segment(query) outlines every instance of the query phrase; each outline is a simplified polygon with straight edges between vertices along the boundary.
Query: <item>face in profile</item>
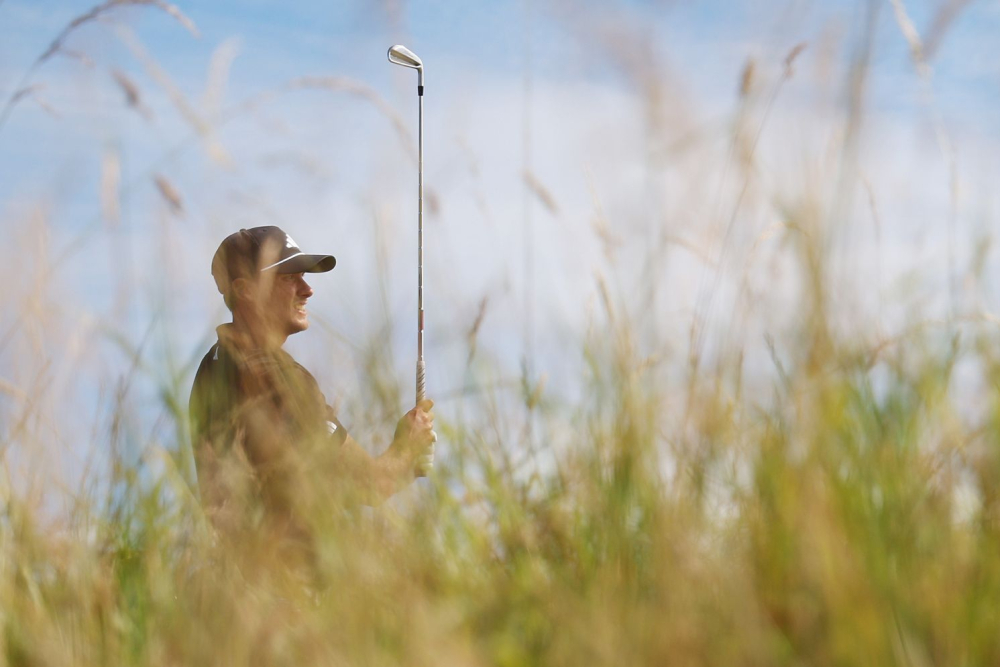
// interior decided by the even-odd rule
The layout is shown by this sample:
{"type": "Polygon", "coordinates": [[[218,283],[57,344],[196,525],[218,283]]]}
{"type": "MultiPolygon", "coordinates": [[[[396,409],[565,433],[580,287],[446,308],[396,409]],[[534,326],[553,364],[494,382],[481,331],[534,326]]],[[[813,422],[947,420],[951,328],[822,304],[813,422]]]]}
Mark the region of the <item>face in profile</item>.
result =
{"type": "Polygon", "coordinates": [[[305,280],[303,272],[292,274],[264,274],[258,281],[259,292],[257,302],[262,321],[266,322],[268,329],[280,335],[290,335],[307,329],[309,325],[306,307],[307,300],[313,295],[313,290],[305,280]]]}
{"type": "Polygon", "coordinates": [[[305,281],[303,273],[279,274],[272,272],[265,272],[253,280],[244,278],[238,279],[237,293],[245,308],[249,308],[254,315],[253,320],[264,327],[268,332],[284,337],[307,329],[309,325],[308,314],[306,307],[307,301],[313,294],[311,286],[305,281]]]}
{"type": "Polygon", "coordinates": [[[270,294],[265,307],[267,315],[271,322],[273,329],[286,335],[290,335],[307,329],[309,325],[306,303],[313,293],[311,286],[304,280],[304,274],[300,272],[292,274],[277,274],[271,282],[270,294]]]}

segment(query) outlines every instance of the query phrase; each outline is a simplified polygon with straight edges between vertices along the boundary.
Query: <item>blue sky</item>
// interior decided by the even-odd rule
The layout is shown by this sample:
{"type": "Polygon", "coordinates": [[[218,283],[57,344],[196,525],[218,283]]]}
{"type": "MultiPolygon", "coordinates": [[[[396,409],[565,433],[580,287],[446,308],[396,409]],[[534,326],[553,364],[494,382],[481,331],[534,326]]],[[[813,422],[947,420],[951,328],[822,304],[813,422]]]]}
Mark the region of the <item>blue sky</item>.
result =
{"type": "MultiPolygon", "coordinates": [[[[386,47],[400,41],[421,55],[427,66],[425,177],[438,206],[427,215],[428,350],[432,388],[448,396],[468,382],[466,333],[487,298],[475,381],[516,381],[524,351],[525,312],[533,313],[537,375],[548,375],[550,391],[570,402],[580,394],[581,346],[601,318],[596,284],[607,279],[647,333],[642,353],[683,359],[699,296],[713,280],[728,211],[741,201],[731,258],[711,319],[721,341],[729,334],[743,265],[762,286],[761,311],[744,329],[759,342],[768,326],[792,326],[794,282],[767,278],[787,269],[777,240],[758,243],[781,219],[783,208],[815,188],[829,198],[844,110],[846,70],[859,42],[867,5],[861,2],[294,2],[176,2],[199,29],[199,38],[156,8],[125,8],[72,34],[66,47],[87,54],[94,66],[66,57],[54,57],[32,76],[51,115],[33,99],[22,100],[0,132],[0,217],[17,238],[7,262],[26,286],[37,284],[54,306],[34,323],[46,331],[40,350],[25,334],[0,353],[0,377],[27,383],[44,367],[54,370],[53,405],[75,404],[76,414],[61,414],[66,432],[93,425],[130,362],[106,337],[110,329],[135,342],[152,330],[145,361],[162,373],[168,356],[183,364],[200,356],[225,314],[206,268],[218,241],[238,225],[281,224],[304,246],[337,254],[337,271],[314,281],[316,330],[290,340],[289,346],[316,374],[329,396],[357,413],[361,351],[390,318],[393,369],[404,379],[412,373],[414,286],[414,166],[392,120],[415,134],[414,75],[386,63],[386,47]],[[385,106],[344,92],[309,90],[285,93],[223,124],[203,101],[210,70],[229,53],[222,110],[305,75],[343,77],[364,87],[385,106]],[[756,62],[756,83],[745,121],[761,130],[752,185],[744,200],[730,137],[740,117],[739,78],[748,60],[756,62]],[[231,161],[220,163],[128,43],[139,42],[203,121],[231,161]],[[119,165],[121,219],[105,220],[100,199],[109,159],[119,165]],[[110,72],[120,70],[136,84],[149,118],[128,107],[110,72]],[[769,108],[785,55],[799,42],[808,45],[769,108]],[[154,177],[163,176],[181,194],[183,214],[172,213],[157,189],[154,177]],[[649,289],[648,262],[657,257],[656,280],[663,285],[647,304],[637,296],[649,289]],[[41,265],[50,260],[69,248],[71,256],[43,279],[30,276],[41,265]],[[534,284],[527,288],[525,242],[534,248],[534,284]],[[38,242],[36,219],[46,220],[45,244],[38,242]],[[651,253],[659,238],[670,246],[661,257],[651,253]],[[526,165],[543,194],[525,185],[526,165]],[[524,79],[530,51],[530,97],[524,79]]],[[[999,202],[993,186],[1000,173],[1000,1],[976,0],[959,15],[932,60],[935,106],[956,156],[957,204],[907,47],[888,1],[879,4],[859,165],[841,259],[848,278],[879,290],[843,289],[845,313],[869,308],[872,321],[901,324],[917,306],[937,314],[947,301],[946,220],[955,214],[956,266],[965,266],[979,236],[995,228],[999,202]],[[881,221],[881,237],[874,236],[862,180],[872,189],[881,221]],[[878,313],[873,291],[897,305],[878,313]]],[[[7,98],[22,74],[68,22],[92,6],[89,2],[6,0],[0,4],[0,98],[7,98]]],[[[997,261],[990,256],[988,284],[961,291],[961,305],[997,312],[997,261]]],[[[904,2],[917,29],[924,35],[941,3],[904,2]]],[[[143,414],[136,429],[171,439],[158,414],[143,414]]],[[[155,403],[156,385],[138,383],[135,401],[155,403]]],[[[0,320],[3,331],[24,312],[11,308],[0,320]]]]}

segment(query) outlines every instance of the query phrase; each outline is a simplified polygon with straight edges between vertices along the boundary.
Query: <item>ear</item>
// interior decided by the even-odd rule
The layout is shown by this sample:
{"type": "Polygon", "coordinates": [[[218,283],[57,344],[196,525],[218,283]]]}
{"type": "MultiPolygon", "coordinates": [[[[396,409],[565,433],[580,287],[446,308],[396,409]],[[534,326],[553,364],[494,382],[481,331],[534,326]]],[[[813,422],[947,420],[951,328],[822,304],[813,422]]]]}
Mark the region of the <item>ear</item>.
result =
{"type": "Polygon", "coordinates": [[[239,300],[251,301],[254,299],[253,284],[244,277],[234,279],[231,286],[233,291],[239,300]]]}

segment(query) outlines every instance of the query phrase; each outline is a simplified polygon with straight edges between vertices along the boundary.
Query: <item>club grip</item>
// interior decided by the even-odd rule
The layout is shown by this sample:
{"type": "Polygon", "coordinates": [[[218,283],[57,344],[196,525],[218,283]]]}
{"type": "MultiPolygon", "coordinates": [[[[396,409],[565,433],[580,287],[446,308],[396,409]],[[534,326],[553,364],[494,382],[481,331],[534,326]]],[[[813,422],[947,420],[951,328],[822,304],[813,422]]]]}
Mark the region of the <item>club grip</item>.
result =
{"type": "MultiPolygon", "coordinates": [[[[433,467],[434,461],[434,444],[432,444],[427,453],[419,457],[415,466],[415,475],[418,477],[427,477],[433,467]]],[[[426,376],[426,367],[423,359],[419,359],[417,363],[416,372],[416,399],[418,404],[426,398],[426,388],[425,384],[426,376]]]]}
{"type": "Polygon", "coordinates": [[[416,372],[416,401],[418,404],[426,398],[425,380],[426,366],[423,359],[419,359],[417,363],[416,372]]]}

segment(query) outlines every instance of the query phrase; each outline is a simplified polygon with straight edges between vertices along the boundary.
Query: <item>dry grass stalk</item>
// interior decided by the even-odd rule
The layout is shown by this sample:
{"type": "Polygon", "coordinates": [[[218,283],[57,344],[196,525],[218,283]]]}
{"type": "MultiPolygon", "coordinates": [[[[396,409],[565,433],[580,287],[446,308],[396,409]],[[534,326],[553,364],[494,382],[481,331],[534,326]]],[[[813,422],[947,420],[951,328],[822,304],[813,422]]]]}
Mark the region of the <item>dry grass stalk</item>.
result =
{"type": "Polygon", "coordinates": [[[794,74],[793,65],[795,61],[807,47],[807,43],[803,42],[793,47],[786,56],[783,63],[784,65],[784,77],[789,78],[794,74]]]}
{"type": "Polygon", "coordinates": [[[559,212],[559,207],[554,197],[534,173],[526,170],[523,174],[524,182],[528,189],[545,207],[552,215],[557,216],[559,212]]]}
{"type": "Polygon", "coordinates": [[[95,61],[87,54],[81,51],[61,48],[58,53],[73,60],[79,62],[89,69],[93,69],[96,65],[95,61]]]}
{"type": "Polygon", "coordinates": [[[753,88],[755,82],[756,62],[753,58],[748,58],[744,65],[743,69],[740,76],[740,80],[738,90],[739,97],[744,98],[749,96],[753,88]]]}
{"type": "Polygon", "coordinates": [[[286,91],[321,89],[337,92],[345,92],[363,99],[369,102],[390,121],[400,141],[407,150],[415,165],[416,162],[416,149],[415,140],[409,129],[409,123],[371,87],[348,77],[334,76],[303,76],[292,80],[281,88],[286,91]]]}
{"type": "Polygon", "coordinates": [[[944,0],[941,4],[923,38],[923,50],[925,58],[929,61],[934,58],[948,31],[961,12],[971,5],[974,0],[944,0]]]}
{"type": "Polygon", "coordinates": [[[119,69],[115,68],[111,72],[114,80],[125,95],[127,105],[138,113],[147,121],[152,120],[152,113],[142,102],[141,96],[138,87],[132,79],[119,69]]]}
{"type": "Polygon", "coordinates": [[[947,165],[949,177],[948,186],[950,205],[947,223],[947,253],[948,257],[947,276],[952,314],[955,315],[956,285],[955,252],[955,241],[958,210],[959,189],[957,159],[953,143],[936,104],[932,78],[933,74],[922,43],[918,33],[906,10],[903,0],[891,0],[897,24],[910,47],[911,59],[924,87],[925,102],[930,112],[936,141],[941,154],[947,165]]]}
{"type": "Polygon", "coordinates": [[[209,157],[222,167],[229,168],[233,165],[232,159],[217,137],[213,126],[198,113],[169,75],[149,54],[133,31],[123,26],[118,26],[116,32],[133,54],[143,65],[147,73],[164,91],[180,114],[205,142],[209,157]]]}
{"type": "Polygon", "coordinates": [[[476,315],[471,326],[466,336],[468,349],[469,349],[466,362],[467,366],[471,365],[476,352],[479,331],[485,319],[489,300],[489,296],[484,296],[480,301],[476,315]]]}
{"type": "Polygon", "coordinates": [[[120,157],[116,150],[105,151],[102,161],[100,194],[102,213],[104,217],[112,227],[117,226],[120,219],[120,203],[121,169],[120,157]]]}
{"type": "Polygon", "coordinates": [[[178,191],[163,175],[158,174],[154,176],[154,182],[160,195],[167,204],[171,212],[176,215],[183,215],[184,210],[183,201],[178,191]]]}
{"type": "MultiPolygon", "coordinates": [[[[110,0],[94,7],[87,12],[76,17],[59,33],[44,52],[43,51],[22,76],[9,99],[0,110],[0,129],[4,126],[13,108],[23,96],[22,92],[28,85],[36,70],[54,55],[61,52],[68,38],[81,26],[102,19],[115,9],[128,6],[150,6],[164,11],[183,25],[193,36],[198,37],[199,33],[193,22],[174,5],[163,0],[110,0]]],[[[74,51],[70,51],[65,54],[80,60],[86,64],[90,59],[82,58],[74,51]]]]}
{"type": "Polygon", "coordinates": [[[203,93],[202,106],[207,117],[211,119],[217,119],[222,112],[226,86],[232,64],[239,52],[239,41],[231,38],[215,49],[210,59],[204,94],[203,93]]]}
{"type": "Polygon", "coordinates": [[[921,77],[926,77],[930,75],[929,65],[926,60],[922,43],[918,32],[906,10],[902,0],[891,0],[897,24],[909,47],[912,59],[921,77]]]}
{"type": "MultiPolygon", "coordinates": [[[[740,130],[747,119],[744,115],[746,108],[741,106],[741,114],[738,118],[733,139],[733,151],[740,154],[740,162],[744,169],[744,175],[742,183],[725,225],[720,247],[715,260],[708,264],[714,269],[709,279],[703,282],[704,287],[699,292],[695,317],[692,321],[690,332],[691,347],[689,357],[692,368],[692,378],[697,374],[708,336],[707,321],[713,314],[713,307],[720,283],[731,252],[731,240],[754,175],[754,164],[758,147],[768,120],[780,92],[793,74],[792,65],[806,47],[806,43],[799,43],[790,50],[783,60],[783,71],[765,104],[755,131],[747,138],[740,130]]],[[[730,165],[727,160],[722,182],[726,181],[730,165]]]]}
{"type": "Polygon", "coordinates": [[[113,10],[128,6],[151,6],[166,12],[181,23],[194,37],[198,37],[199,33],[193,22],[188,18],[173,4],[159,0],[110,0],[94,7],[87,12],[74,18],[57,36],[35,62],[35,66],[43,63],[62,49],[64,44],[72,33],[82,26],[102,18],[113,10]]]}

